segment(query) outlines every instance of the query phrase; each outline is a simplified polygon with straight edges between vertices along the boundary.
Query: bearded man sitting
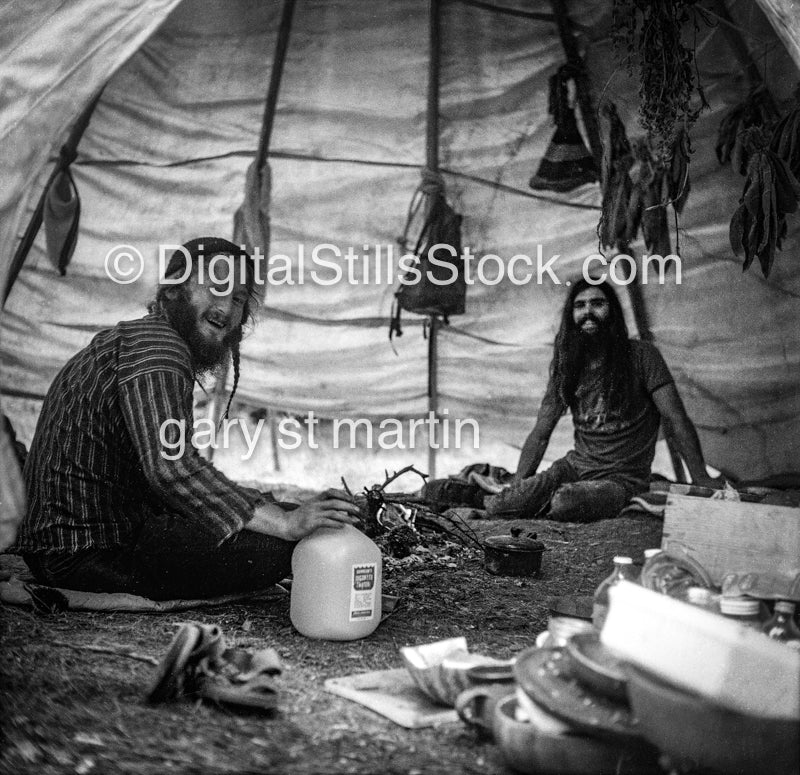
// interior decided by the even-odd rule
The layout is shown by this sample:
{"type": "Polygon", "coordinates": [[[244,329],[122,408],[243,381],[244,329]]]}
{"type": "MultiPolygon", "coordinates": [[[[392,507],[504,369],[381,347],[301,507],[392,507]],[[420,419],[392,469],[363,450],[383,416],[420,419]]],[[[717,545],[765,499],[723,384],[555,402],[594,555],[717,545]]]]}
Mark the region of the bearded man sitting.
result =
{"type": "Polygon", "coordinates": [[[235,392],[239,377],[239,347],[245,325],[253,321],[257,303],[255,267],[250,257],[231,242],[216,237],[192,240],[171,256],[164,278],[147,316],[101,331],[61,369],[46,395],[24,470],[29,505],[13,550],[22,555],[39,583],[86,591],[134,593],[155,599],[200,598],[265,588],[290,572],[292,551],[298,540],[322,526],[336,527],[357,522],[358,511],[347,494],[332,490],[300,506],[278,504],[271,495],[240,486],[226,477],[189,444],[181,457],[162,454],[162,430],[166,429],[164,444],[175,450],[179,428],[193,428],[193,390],[195,381],[233,362],[235,392]],[[220,285],[208,266],[219,255],[236,270],[220,285]]]}
{"type": "Polygon", "coordinates": [[[665,425],[687,465],[694,484],[716,487],[720,484],[708,475],[696,431],[686,412],[670,372],[659,351],[652,343],[629,339],[621,305],[609,282],[594,284],[583,279],[573,285],[562,312],[561,325],[555,340],[549,382],[533,429],[524,443],[515,476],[507,488],[483,500],[489,518],[541,517],[570,521],[587,521],[616,516],[634,494],[647,489],[660,423],[665,425]],[[574,423],[574,449],[543,472],[536,473],[558,421],[569,408],[574,423]]]}

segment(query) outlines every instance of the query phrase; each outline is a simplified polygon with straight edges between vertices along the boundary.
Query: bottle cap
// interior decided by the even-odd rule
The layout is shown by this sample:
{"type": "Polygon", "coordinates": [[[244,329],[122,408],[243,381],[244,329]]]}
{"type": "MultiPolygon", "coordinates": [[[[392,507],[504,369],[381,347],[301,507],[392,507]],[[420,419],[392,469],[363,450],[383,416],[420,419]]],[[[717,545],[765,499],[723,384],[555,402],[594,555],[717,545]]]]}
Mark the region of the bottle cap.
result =
{"type": "Polygon", "coordinates": [[[633,564],[632,558],[624,556],[615,556],[613,559],[614,564],[623,565],[633,564]]]}
{"type": "Polygon", "coordinates": [[[652,548],[644,550],[644,555],[645,559],[649,559],[654,556],[662,552],[662,548],[652,548]]]}
{"type": "Polygon", "coordinates": [[[725,597],[723,596],[720,601],[720,609],[723,614],[738,615],[747,616],[758,615],[760,604],[758,600],[744,597],[725,597]]]}
{"type": "Polygon", "coordinates": [[[794,602],[788,601],[777,601],[774,608],[775,612],[785,613],[790,614],[794,614],[796,606],[794,602]]]}

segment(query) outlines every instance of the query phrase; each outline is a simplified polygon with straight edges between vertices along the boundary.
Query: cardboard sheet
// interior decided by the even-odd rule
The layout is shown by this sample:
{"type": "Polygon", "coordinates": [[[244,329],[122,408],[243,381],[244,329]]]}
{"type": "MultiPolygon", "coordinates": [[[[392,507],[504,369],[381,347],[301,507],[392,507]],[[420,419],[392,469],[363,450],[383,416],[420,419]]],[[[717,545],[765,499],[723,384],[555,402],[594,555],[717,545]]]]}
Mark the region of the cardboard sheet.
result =
{"type": "Polygon", "coordinates": [[[397,724],[410,729],[427,727],[441,724],[459,722],[456,710],[435,704],[417,688],[408,672],[405,668],[394,668],[329,679],[325,682],[324,687],[326,691],[356,702],[391,720],[397,724]]]}

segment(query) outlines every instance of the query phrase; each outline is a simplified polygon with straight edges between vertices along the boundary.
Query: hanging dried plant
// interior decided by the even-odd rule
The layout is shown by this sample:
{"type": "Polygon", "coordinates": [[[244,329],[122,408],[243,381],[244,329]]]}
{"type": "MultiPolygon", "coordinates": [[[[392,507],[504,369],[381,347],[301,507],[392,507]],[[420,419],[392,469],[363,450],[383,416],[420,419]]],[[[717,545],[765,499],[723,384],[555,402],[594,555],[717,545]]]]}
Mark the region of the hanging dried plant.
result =
{"type": "Polygon", "coordinates": [[[602,145],[601,176],[602,204],[601,215],[597,228],[597,232],[601,248],[616,249],[626,252],[628,248],[627,229],[627,212],[633,186],[629,171],[634,161],[630,145],[624,125],[619,116],[615,104],[605,100],[600,107],[599,116],[599,125],[602,145]]]}
{"type": "Polygon", "coordinates": [[[773,102],[764,86],[759,86],[751,91],[745,100],[731,109],[720,122],[715,150],[719,163],[724,165],[731,161],[733,169],[743,176],[746,172],[748,161],[744,148],[743,137],[746,129],[756,126],[770,128],[778,119],[773,102]]]}
{"type": "Polygon", "coordinates": [[[599,125],[603,153],[601,165],[601,184],[603,196],[600,220],[597,229],[600,247],[626,251],[641,231],[646,247],[651,253],[667,256],[672,252],[668,221],[668,208],[671,204],[676,215],[681,213],[690,192],[689,163],[691,148],[688,135],[683,128],[679,128],[669,154],[670,160],[666,165],[655,151],[649,137],[640,137],[630,142],[614,105],[606,100],[599,108],[599,125]]]}
{"type": "MultiPolygon", "coordinates": [[[[635,162],[630,170],[632,188],[626,215],[626,238],[628,242],[635,241],[640,230],[646,247],[650,253],[665,256],[672,253],[668,214],[670,204],[675,212],[677,241],[677,215],[681,213],[690,192],[689,161],[691,150],[687,134],[682,128],[677,132],[669,153],[670,160],[666,165],[647,137],[639,137],[634,144],[635,162]]],[[[676,250],[680,250],[677,242],[676,250]]]]}
{"type": "Polygon", "coordinates": [[[626,229],[628,239],[631,243],[636,237],[640,229],[646,248],[650,253],[665,256],[672,252],[667,215],[667,206],[669,202],[669,178],[666,167],[655,152],[647,137],[640,137],[634,144],[635,163],[630,172],[634,182],[627,213],[626,229]]]}
{"type": "Polygon", "coordinates": [[[695,34],[699,31],[701,23],[708,24],[709,18],[694,0],[613,0],[613,42],[616,55],[631,76],[639,75],[640,121],[663,163],[668,164],[679,129],[689,131],[702,109],[708,106],[698,74],[694,45],[688,45],[684,40],[684,29],[691,25],[695,34]],[[692,104],[695,93],[699,99],[699,104],[692,104]]]}
{"type": "Polygon", "coordinates": [[[800,181],[800,96],[798,96],[798,106],[781,119],[775,127],[770,143],[770,149],[786,163],[789,169],[796,178],[800,181]]]}
{"type": "Polygon", "coordinates": [[[743,271],[747,270],[755,258],[758,258],[765,278],[769,276],[776,250],[780,250],[782,241],[787,232],[786,214],[796,212],[800,195],[800,185],[784,160],[768,147],[767,139],[761,128],[751,128],[745,132],[744,141],[749,157],[746,181],[740,203],[732,218],[730,225],[730,242],[735,253],[744,252],[743,271]]]}

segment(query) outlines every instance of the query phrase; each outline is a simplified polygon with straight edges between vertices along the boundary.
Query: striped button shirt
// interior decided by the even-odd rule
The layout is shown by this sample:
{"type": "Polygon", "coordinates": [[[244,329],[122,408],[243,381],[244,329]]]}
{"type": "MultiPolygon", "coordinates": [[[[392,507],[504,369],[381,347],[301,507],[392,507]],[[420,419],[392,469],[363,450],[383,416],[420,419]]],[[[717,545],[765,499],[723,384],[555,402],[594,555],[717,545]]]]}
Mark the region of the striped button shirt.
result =
{"type": "Polygon", "coordinates": [[[62,551],[74,552],[89,547],[110,548],[132,544],[141,523],[151,514],[169,509],[182,515],[217,544],[240,530],[251,519],[258,494],[231,481],[200,455],[191,444],[193,421],[193,374],[188,346],[162,315],[155,314],[101,331],[65,365],[52,384],[44,402],[24,471],[29,507],[14,549],[19,552],[62,551]],[[183,420],[186,442],[184,454],[172,461],[164,458],[162,451],[172,457],[176,450],[171,448],[183,420]],[[167,422],[166,447],[162,445],[161,426],[167,422]]]}

